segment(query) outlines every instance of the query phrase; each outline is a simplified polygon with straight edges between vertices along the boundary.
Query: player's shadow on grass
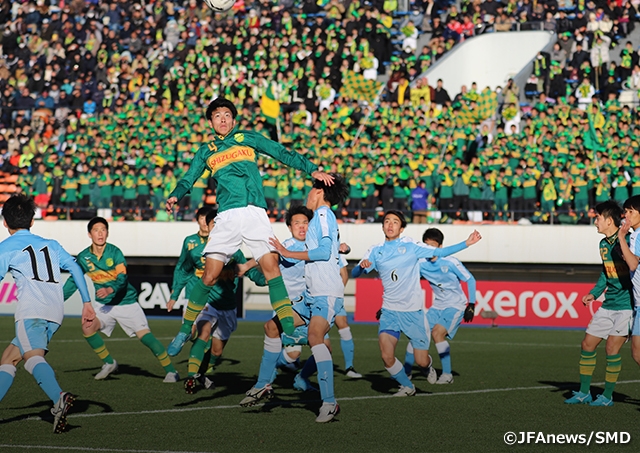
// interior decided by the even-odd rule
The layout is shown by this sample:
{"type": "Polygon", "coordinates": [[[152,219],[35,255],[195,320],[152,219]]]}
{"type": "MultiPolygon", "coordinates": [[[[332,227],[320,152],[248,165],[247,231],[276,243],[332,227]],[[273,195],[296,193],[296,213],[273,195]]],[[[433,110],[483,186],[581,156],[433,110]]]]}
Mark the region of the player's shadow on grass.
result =
{"type": "MultiPolygon", "coordinates": [[[[162,378],[164,377],[152,373],[145,369],[140,368],[136,366],[130,366],[132,365],[118,363],[118,370],[107,377],[106,380],[111,379],[118,379],[118,375],[129,375],[146,377],[155,378],[162,378]]],[[[94,367],[90,368],[75,369],[63,371],[66,373],[91,372],[95,375],[102,368],[98,367],[94,367]]]]}
{"type": "MultiPolygon", "coordinates": [[[[562,393],[563,398],[566,399],[573,397],[573,391],[578,391],[581,383],[573,381],[569,382],[567,381],[563,382],[553,381],[539,381],[540,384],[549,385],[557,388],[550,390],[554,393],[562,393]]],[[[612,398],[615,404],[616,403],[634,404],[632,405],[640,406],[640,400],[637,399],[625,394],[614,391],[612,398]]],[[[603,394],[604,386],[590,386],[590,392],[594,399],[598,395],[603,394]]]]}
{"type": "MultiPolygon", "coordinates": [[[[53,423],[53,416],[50,411],[51,407],[51,403],[48,401],[41,401],[27,406],[11,408],[15,410],[28,409],[34,409],[38,410],[28,414],[22,414],[9,418],[0,419],[0,425],[21,421],[32,418],[38,418],[46,422],[53,423]],[[42,411],[38,409],[43,407],[42,411]]],[[[113,409],[109,405],[97,401],[85,400],[80,397],[75,402],[69,413],[70,418],[75,414],[86,413],[90,407],[95,406],[102,408],[102,413],[113,412],[113,409]]],[[[67,429],[75,429],[77,426],[72,427],[68,425],[67,429]]]]}

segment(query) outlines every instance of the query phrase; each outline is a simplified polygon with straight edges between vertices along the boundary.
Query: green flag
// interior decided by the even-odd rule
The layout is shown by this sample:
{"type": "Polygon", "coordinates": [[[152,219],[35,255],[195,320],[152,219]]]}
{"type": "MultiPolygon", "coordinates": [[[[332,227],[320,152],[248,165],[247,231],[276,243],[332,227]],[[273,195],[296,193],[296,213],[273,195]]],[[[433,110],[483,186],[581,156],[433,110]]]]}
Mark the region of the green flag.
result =
{"type": "Polygon", "coordinates": [[[340,90],[340,95],[346,99],[364,100],[370,103],[374,103],[378,97],[379,91],[383,84],[375,80],[365,79],[364,76],[353,71],[350,70],[343,72],[342,87],[340,90]]]}

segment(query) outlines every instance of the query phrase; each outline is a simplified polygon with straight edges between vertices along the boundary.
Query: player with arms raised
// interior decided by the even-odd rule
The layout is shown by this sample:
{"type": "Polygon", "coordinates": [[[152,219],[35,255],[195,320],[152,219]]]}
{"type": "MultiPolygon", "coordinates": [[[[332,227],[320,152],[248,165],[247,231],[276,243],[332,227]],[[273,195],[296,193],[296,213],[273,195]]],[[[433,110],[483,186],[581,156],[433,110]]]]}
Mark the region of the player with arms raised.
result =
{"type": "Polygon", "coordinates": [[[383,218],[383,227],[385,242],[370,249],[363,260],[352,270],[353,278],[360,276],[363,272],[378,271],[383,285],[383,303],[379,322],[379,343],[382,359],[387,370],[400,385],[400,389],[394,396],[413,396],[417,391],[405,372],[402,364],[395,356],[395,350],[401,332],[408,337],[414,349],[415,360],[419,366],[425,369],[431,365],[431,359],[428,352],[430,331],[424,307],[424,301],[420,284],[420,258],[444,257],[460,251],[478,242],[482,238],[478,232],[474,231],[465,242],[442,248],[435,248],[400,236],[407,224],[403,212],[392,210],[386,212],[383,218]]]}
{"type": "Polygon", "coordinates": [[[25,369],[34,376],[38,384],[54,404],[51,411],[54,416],[54,432],[58,433],[64,431],[66,424],[66,415],[76,397],[68,392],[63,392],[56,379],[54,371],[44,358],[49,342],[62,323],[64,312],[64,303],[60,269],[69,270],[73,276],[82,281],[79,287],[83,303],[82,316],[83,322],[92,323],[95,317],[88,289],[84,280],[82,271],[73,257],[62,248],[58,242],[35,235],[29,231],[34,222],[35,206],[33,200],[24,195],[16,195],[7,200],[2,209],[4,224],[11,236],[0,243],[0,276],[4,277],[8,270],[14,278],[18,289],[18,304],[15,315],[15,328],[16,336],[9,347],[5,350],[0,367],[0,400],[5,396],[13,381],[16,371],[16,365],[21,359],[25,360],[25,369]]]}
{"type": "Polygon", "coordinates": [[[270,302],[277,315],[280,330],[290,335],[295,328],[291,305],[278,265],[279,256],[268,242],[274,234],[266,211],[267,205],[263,193],[261,176],[257,164],[258,153],[263,153],[330,185],[334,179],[304,157],[252,131],[238,130],[236,123],[237,110],[231,101],[223,98],[218,98],[209,104],[205,115],[215,134],[213,140],[198,150],[189,169],[167,200],[166,207],[170,213],[178,201],[188,193],[197,179],[208,169],[217,184],[218,215],[215,228],[204,251],[207,258],[203,275],[192,290],[181,329],[168,348],[169,355],[177,355],[188,338],[194,321],[207,302],[209,292],[232,255],[245,243],[260,266],[268,283],[270,302]]]}

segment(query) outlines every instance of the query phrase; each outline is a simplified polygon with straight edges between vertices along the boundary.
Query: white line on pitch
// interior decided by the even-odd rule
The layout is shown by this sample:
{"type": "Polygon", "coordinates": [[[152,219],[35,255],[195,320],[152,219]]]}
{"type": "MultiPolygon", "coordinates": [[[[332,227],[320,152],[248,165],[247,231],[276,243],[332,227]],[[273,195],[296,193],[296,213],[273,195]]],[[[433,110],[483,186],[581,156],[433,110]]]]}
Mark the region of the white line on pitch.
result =
{"type": "MultiPolygon", "coordinates": [[[[239,409],[239,404],[229,405],[212,406],[172,409],[165,409],[141,411],[129,412],[105,412],[90,414],[72,414],[66,418],[88,418],[110,416],[144,415],[188,412],[210,410],[239,409]]],[[[430,393],[421,393],[414,395],[418,397],[426,397],[466,395],[492,393],[532,390],[547,390],[560,389],[556,386],[548,385],[542,386],[518,387],[484,389],[430,393]]],[[[382,395],[376,395],[338,398],[340,402],[394,398],[393,394],[386,394],[382,395]]],[[[286,401],[279,401],[256,405],[252,407],[257,407],[266,405],[275,406],[281,405],[304,404],[320,400],[290,400],[286,401]]],[[[629,380],[625,381],[618,381],[616,385],[633,384],[640,383],[640,380],[629,380]]],[[[23,420],[43,420],[39,417],[30,417],[23,420]]],[[[605,385],[603,381],[592,385],[600,386],[605,385]]]]}
{"type": "MultiPolygon", "coordinates": [[[[559,343],[555,344],[535,343],[502,342],[477,341],[462,340],[452,340],[453,345],[459,344],[507,346],[536,347],[551,347],[555,348],[559,347],[574,348],[580,347],[578,343],[572,344],[563,344],[559,343]]],[[[83,339],[65,339],[63,340],[53,340],[54,345],[57,343],[83,343],[87,341],[83,339]]],[[[263,339],[265,336],[253,335],[234,335],[233,338],[238,339],[263,339]]],[[[138,341],[136,338],[109,338],[106,342],[138,341]]],[[[356,341],[378,341],[378,337],[368,337],[366,338],[355,338],[356,341]]],[[[158,340],[170,340],[174,337],[157,337],[158,340]]],[[[0,340],[0,342],[7,342],[12,340],[0,340]]]]}
{"type": "Polygon", "coordinates": [[[60,446],[32,445],[22,445],[0,444],[0,448],[33,449],[39,449],[58,450],[71,451],[69,450],[78,451],[103,452],[130,453],[212,453],[210,452],[199,452],[175,451],[136,449],[122,449],[100,448],[82,447],[60,446]]]}

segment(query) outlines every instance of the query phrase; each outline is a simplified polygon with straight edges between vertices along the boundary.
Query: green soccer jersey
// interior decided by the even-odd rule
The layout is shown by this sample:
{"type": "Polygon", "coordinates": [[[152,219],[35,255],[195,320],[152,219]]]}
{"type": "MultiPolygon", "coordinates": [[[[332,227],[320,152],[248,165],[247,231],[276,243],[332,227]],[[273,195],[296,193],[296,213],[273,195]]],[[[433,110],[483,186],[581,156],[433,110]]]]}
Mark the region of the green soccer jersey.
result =
{"type": "Polygon", "coordinates": [[[629,268],[623,258],[618,238],[617,230],[611,237],[603,238],[600,242],[600,253],[603,264],[602,272],[596,285],[590,292],[597,299],[606,289],[605,298],[601,308],[612,310],[631,310],[633,307],[632,285],[629,268]]]}
{"type": "Polygon", "coordinates": [[[294,152],[289,151],[282,145],[265,138],[257,132],[249,131],[239,131],[236,126],[227,136],[223,137],[216,135],[212,141],[200,147],[193,160],[189,169],[183,178],[178,182],[177,186],[169,196],[181,199],[190,191],[196,181],[207,168],[217,184],[217,192],[218,212],[250,205],[267,208],[262,186],[262,181],[257,164],[258,153],[262,153],[272,157],[289,166],[310,174],[319,168],[302,156],[294,152]]]}
{"type": "MultiPolygon", "coordinates": [[[[99,298],[96,294],[96,302],[105,305],[125,305],[137,303],[138,299],[137,292],[128,281],[126,270],[126,262],[124,256],[119,248],[111,244],[107,243],[104,249],[102,256],[98,257],[91,251],[91,247],[86,248],[78,254],[76,259],[83,271],[92,281],[96,291],[102,288],[112,288],[114,291],[104,298],[99,298]]],[[[64,296],[65,300],[71,296],[77,289],[76,283],[71,276],[64,285],[64,296]]]]}
{"type": "MultiPolygon", "coordinates": [[[[193,287],[204,271],[205,259],[203,252],[208,240],[196,233],[185,238],[181,254],[175,269],[171,299],[177,300],[184,287],[187,299],[193,287]]],[[[239,249],[224,267],[216,283],[209,293],[208,303],[214,307],[222,310],[235,309],[236,305],[235,296],[238,280],[235,276],[235,265],[246,263],[246,259],[239,249]]],[[[257,268],[253,268],[245,274],[253,281],[260,286],[266,286],[266,279],[257,268]]]]}

